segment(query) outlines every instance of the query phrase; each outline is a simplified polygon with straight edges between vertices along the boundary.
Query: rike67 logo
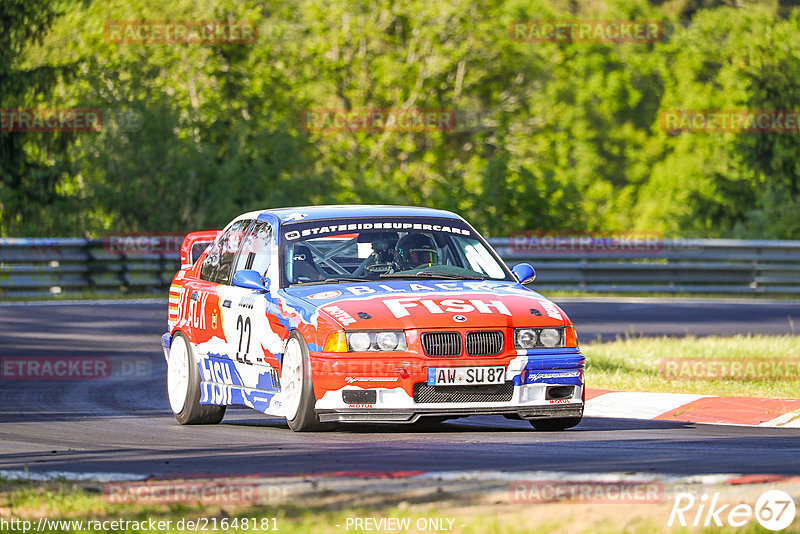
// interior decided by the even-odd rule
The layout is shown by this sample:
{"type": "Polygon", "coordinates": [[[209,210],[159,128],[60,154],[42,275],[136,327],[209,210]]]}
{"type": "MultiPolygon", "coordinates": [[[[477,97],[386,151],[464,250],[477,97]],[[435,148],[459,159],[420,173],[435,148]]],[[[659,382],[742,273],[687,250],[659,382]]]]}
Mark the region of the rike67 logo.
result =
{"type": "Polygon", "coordinates": [[[735,505],[719,503],[719,493],[714,493],[709,500],[709,494],[703,494],[699,497],[691,493],[677,493],[667,526],[698,527],[721,526],[742,527],[755,519],[763,528],[773,531],[780,531],[789,526],[795,520],[796,510],[794,500],[789,494],[780,490],[768,490],[759,496],[754,506],[746,503],[740,503],[735,505]]]}

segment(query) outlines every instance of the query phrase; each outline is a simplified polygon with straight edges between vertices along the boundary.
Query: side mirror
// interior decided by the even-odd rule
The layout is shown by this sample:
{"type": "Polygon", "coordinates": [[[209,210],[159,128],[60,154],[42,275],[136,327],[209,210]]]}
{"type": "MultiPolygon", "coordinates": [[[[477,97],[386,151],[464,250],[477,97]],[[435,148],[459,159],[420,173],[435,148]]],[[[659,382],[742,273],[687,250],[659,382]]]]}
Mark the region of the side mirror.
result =
{"type": "Polygon", "coordinates": [[[234,286],[238,287],[267,292],[268,288],[264,282],[259,272],[251,269],[244,269],[235,272],[232,281],[234,286]]]}
{"type": "Polygon", "coordinates": [[[528,284],[533,282],[536,276],[534,268],[530,264],[526,263],[520,263],[513,267],[512,272],[518,280],[520,284],[528,284]]]}

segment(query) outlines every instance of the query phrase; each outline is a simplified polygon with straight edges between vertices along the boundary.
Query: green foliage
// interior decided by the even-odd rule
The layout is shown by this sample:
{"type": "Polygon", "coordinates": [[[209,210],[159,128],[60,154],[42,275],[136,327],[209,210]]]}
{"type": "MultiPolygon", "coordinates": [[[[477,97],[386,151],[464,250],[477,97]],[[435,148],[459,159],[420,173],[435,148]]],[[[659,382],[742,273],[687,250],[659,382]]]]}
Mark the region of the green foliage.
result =
{"type": "Polygon", "coordinates": [[[56,2],[0,0],[0,14],[8,31],[0,37],[0,96],[3,108],[98,108],[106,111],[102,131],[81,133],[0,133],[0,232],[4,235],[97,235],[109,231],[162,231],[220,227],[239,212],[266,207],[326,203],[378,203],[427,205],[458,211],[491,236],[527,230],[647,230],[671,235],[800,238],[797,134],[693,133],[669,134],[660,127],[660,113],[672,109],[800,109],[799,12],[773,2],[738,7],[736,2],[704,0],[603,0],[588,2],[531,0],[377,1],[243,0],[56,2]],[[509,25],[518,19],[660,19],[669,30],[667,40],[655,43],[518,43],[509,37],[509,25]],[[108,41],[104,29],[110,21],[254,21],[259,37],[253,44],[120,44],[108,41]],[[411,108],[452,110],[458,118],[454,130],[421,132],[309,131],[303,123],[304,110],[324,108],[353,110],[411,108]]]}
{"type": "MultiPolygon", "coordinates": [[[[68,166],[62,157],[73,139],[71,133],[37,133],[21,132],[13,133],[0,131],[0,230],[4,235],[31,232],[47,234],[57,233],[61,230],[51,221],[62,212],[78,208],[71,198],[60,191],[60,184],[66,178],[68,166]]],[[[46,0],[1,0],[0,5],[0,19],[3,29],[0,33],[0,110],[40,107],[52,94],[56,85],[69,77],[76,65],[58,63],[33,65],[27,64],[24,52],[28,46],[43,41],[60,10],[59,3],[46,0]]]]}

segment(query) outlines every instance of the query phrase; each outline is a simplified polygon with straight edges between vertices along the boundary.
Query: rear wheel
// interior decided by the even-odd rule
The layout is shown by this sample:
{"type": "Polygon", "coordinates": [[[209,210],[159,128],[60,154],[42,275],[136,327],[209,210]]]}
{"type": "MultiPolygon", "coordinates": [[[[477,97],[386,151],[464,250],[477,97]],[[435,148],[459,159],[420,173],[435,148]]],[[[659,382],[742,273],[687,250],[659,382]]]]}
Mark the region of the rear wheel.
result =
{"type": "Polygon", "coordinates": [[[286,345],[281,364],[281,375],[280,379],[286,420],[291,430],[298,432],[320,430],[325,430],[333,427],[333,425],[320,423],[319,418],[315,410],[315,400],[309,354],[306,344],[298,333],[292,331],[286,345]]]}
{"type": "Polygon", "coordinates": [[[227,406],[205,405],[200,405],[200,377],[193,350],[187,338],[180,332],[173,337],[169,353],[167,377],[167,387],[170,405],[175,416],[179,423],[186,425],[197,424],[217,424],[223,419],[227,406]]]}

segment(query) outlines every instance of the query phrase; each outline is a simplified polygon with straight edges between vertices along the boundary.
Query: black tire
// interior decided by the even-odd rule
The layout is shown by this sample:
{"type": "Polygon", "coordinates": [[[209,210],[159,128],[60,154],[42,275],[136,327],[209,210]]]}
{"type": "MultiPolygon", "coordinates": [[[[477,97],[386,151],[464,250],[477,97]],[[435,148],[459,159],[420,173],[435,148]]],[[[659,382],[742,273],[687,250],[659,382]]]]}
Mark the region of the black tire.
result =
{"type": "Polygon", "coordinates": [[[435,416],[423,416],[416,421],[413,425],[414,429],[425,430],[435,430],[439,428],[446,421],[454,418],[435,416]]]}
{"type": "Polygon", "coordinates": [[[287,423],[290,429],[296,432],[323,431],[332,429],[336,426],[331,423],[321,423],[315,409],[315,398],[309,353],[307,346],[301,335],[294,330],[287,340],[281,367],[281,391],[288,391],[289,385],[284,382],[290,374],[288,367],[287,356],[291,344],[295,342],[299,345],[301,373],[300,396],[299,405],[293,417],[286,416],[287,423]],[[286,379],[284,372],[285,368],[287,372],[286,379]]]}
{"type": "Polygon", "coordinates": [[[582,400],[581,417],[560,418],[533,420],[528,420],[537,431],[562,431],[576,426],[581,422],[584,408],[585,408],[585,383],[582,387],[582,400]]]}
{"type": "Polygon", "coordinates": [[[178,332],[172,339],[172,348],[178,343],[185,343],[188,368],[188,385],[183,408],[177,413],[173,407],[173,412],[178,422],[183,425],[216,424],[223,420],[226,410],[226,406],[210,405],[200,405],[201,387],[201,380],[192,345],[182,333],[178,332]]]}
{"type": "Polygon", "coordinates": [[[562,431],[575,426],[581,422],[582,417],[572,417],[568,418],[556,418],[548,419],[528,420],[537,431],[562,431]]]}

